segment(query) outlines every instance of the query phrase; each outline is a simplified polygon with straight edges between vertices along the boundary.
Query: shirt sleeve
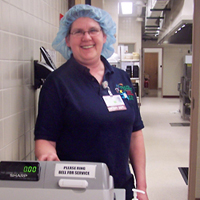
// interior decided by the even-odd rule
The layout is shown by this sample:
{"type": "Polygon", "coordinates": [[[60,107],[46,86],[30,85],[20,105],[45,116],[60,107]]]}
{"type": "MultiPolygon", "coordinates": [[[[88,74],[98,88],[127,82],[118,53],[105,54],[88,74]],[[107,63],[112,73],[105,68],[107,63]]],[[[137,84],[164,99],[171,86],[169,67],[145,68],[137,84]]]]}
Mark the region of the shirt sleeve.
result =
{"type": "Polygon", "coordinates": [[[63,123],[62,121],[63,117],[62,118],[63,112],[63,98],[61,98],[62,94],[60,91],[59,85],[58,81],[57,81],[52,78],[48,78],[45,82],[41,90],[39,98],[38,113],[38,114],[35,127],[35,140],[40,139],[44,139],[52,141],[56,141],[61,129],[62,129],[63,123]]]}
{"type": "MultiPolygon", "coordinates": [[[[136,116],[132,131],[133,132],[140,130],[144,128],[144,126],[141,116],[138,104],[137,103],[135,103],[135,109],[134,107],[135,111],[135,114],[136,116]]],[[[134,94],[135,102],[136,102],[137,102],[136,94],[135,96],[134,94]]],[[[133,90],[134,92],[134,87],[133,90]]]]}
{"type": "Polygon", "coordinates": [[[138,104],[136,95],[135,94],[135,90],[131,81],[128,75],[127,76],[127,77],[129,81],[131,87],[134,95],[134,106],[135,116],[135,120],[133,126],[132,132],[134,132],[140,130],[144,128],[144,125],[142,120],[141,115],[138,104]]]}

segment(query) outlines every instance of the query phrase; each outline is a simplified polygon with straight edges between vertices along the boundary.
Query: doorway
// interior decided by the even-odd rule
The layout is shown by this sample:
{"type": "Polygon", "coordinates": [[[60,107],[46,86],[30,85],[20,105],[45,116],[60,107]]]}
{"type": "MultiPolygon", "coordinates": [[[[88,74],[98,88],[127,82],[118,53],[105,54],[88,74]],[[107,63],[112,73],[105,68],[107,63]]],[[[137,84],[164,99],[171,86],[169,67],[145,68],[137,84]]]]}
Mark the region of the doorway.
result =
{"type": "Polygon", "coordinates": [[[148,77],[149,81],[148,79],[149,84],[148,82],[148,88],[151,89],[157,90],[158,88],[158,53],[154,53],[150,52],[151,53],[145,53],[144,58],[144,73],[146,77],[148,77]]]}
{"type": "Polygon", "coordinates": [[[147,77],[150,76],[149,79],[149,84],[148,89],[144,88],[143,89],[143,95],[154,96],[159,97],[157,96],[162,96],[162,48],[144,48],[143,51],[143,58],[142,62],[143,64],[142,69],[143,73],[143,77],[142,78],[144,82],[146,77],[145,74],[146,72],[147,77]],[[155,67],[156,69],[153,68],[155,67]],[[156,67],[157,65],[157,69],[156,67]],[[153,78],[153,82],[152,80],[153,78]]]}

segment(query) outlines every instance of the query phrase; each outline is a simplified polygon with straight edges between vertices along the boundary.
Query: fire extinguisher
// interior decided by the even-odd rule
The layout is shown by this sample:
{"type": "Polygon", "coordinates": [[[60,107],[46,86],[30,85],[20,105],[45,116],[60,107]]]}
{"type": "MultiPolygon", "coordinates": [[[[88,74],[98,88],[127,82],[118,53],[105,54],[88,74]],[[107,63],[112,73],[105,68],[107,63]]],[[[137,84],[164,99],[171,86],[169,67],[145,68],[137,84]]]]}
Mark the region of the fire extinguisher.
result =
{"type": "Polygon", "coordinates": [[[148,88],[149,84],[149,81],[146,77],[144,83],[144,88],[148,88]]]}

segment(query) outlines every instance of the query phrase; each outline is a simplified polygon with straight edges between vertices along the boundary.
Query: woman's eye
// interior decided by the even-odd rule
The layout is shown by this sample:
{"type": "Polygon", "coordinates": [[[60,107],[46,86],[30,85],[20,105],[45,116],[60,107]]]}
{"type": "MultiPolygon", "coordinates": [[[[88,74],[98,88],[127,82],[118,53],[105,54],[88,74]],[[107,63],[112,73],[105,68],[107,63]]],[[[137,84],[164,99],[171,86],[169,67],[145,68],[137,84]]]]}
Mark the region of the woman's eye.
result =
{"type": "Polygon", "coordinates": [[[89,31],[91,32],[89,33],[95,33],[99,31],[95,29],[93,29],[89,31]]]}
{"type": "Polygon", "coordinates": [[[82,34],[84,32],[80,30],[77,31],[73,34],[82,34]]]}

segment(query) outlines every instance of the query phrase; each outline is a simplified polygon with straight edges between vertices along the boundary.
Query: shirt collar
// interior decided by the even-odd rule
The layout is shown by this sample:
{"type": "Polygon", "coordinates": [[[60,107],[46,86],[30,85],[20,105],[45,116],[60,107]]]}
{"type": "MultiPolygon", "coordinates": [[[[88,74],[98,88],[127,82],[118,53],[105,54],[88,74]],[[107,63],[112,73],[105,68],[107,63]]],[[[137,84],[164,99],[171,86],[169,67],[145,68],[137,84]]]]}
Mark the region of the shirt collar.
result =
{"type": "MultiPolygon", "coordinates": [[[[102,55],[101,57],[101,61],[103,62],[105,69],[105,75],[109,74],[113,74],[114,73],[113,66],[111,66],[107,60],[102,55]]],[[[71,60],[75,65],[74,67],[78,69],[80,73],[81,72],[89,74],[87,73],[89,73],[89,69],[86,67],[78,63],[73,56],[73,54],[70,59],[71,59],[71,60]]]]}
{"type": "Polygon", "coordinates": [[[113,66],[111,66],[107,60],[107,59],[102,56],[101,55],[101,60],[104,64],[105,68],[105,75],[109,74],[113,74],[114,73],[113,66]]]}
{"type": "Polygon", "coordinates": [[[80,72],[89,74],[87,73],[89,73],[89,69],[86,67],[78,63],[73,56],[73,55],[72,53],[70,60],[72,62],[73,68],[75,68],[80,72]]]}

